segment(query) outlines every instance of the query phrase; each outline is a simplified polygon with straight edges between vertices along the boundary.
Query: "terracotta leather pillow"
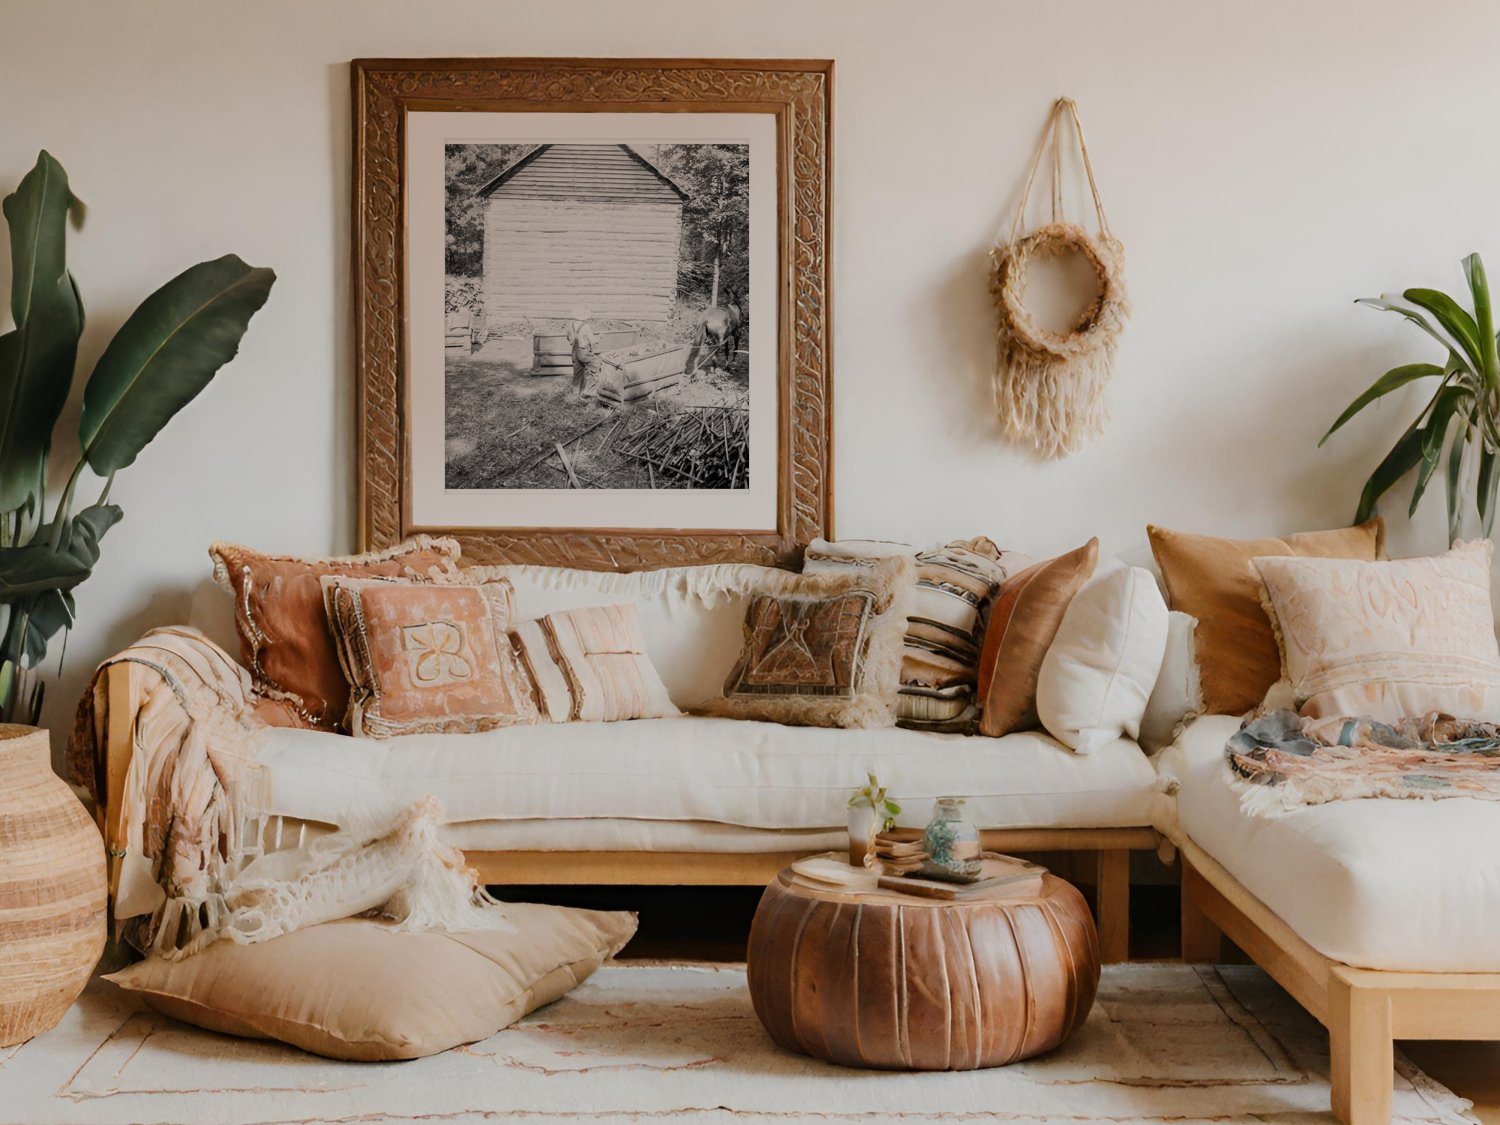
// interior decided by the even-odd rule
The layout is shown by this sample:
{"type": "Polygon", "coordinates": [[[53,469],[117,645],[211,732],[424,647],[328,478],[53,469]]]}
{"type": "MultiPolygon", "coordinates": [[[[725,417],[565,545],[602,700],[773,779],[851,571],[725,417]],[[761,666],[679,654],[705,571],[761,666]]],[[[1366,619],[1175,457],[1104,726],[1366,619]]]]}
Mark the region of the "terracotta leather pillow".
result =
{"type": "Polygon", "coordinates": [[[1281,661],[1271,624],[1262,605],[1262,585],[1252,560],[1258,557],[1286,556],[1374,561],[1384,558],[1384,521],[1379,516],[1355,527],[1256,539],[1235,540],[1173,531],[1155,526],[1146,528],[1162,576],[1170,609],[1189,614],[1198,620],[1195,642],[1204,711],[1236,716],[1258,707],[1281,673],[1281,661]]]}
{"type": "Polygon", "coordinates": [[[512,611],[513,589],[508,579],[473,582],[412,582],[395,579],[353,579],[329,575],[321,580],[327,614],[350,691],[348,728],[354,736],[384,738],[413,733],[471,733],[540,721],[530,683],[515,656],[508,633],[512,611]]]}
{"type": "Polygon", "coordinates": [[[978,686],[981,709],[979,728],[982,734],[995,737],[1040,726],[1035,697],[1041,666],[1072,599],[1093,574],[1097,562],[1098,542],[1096,537],[1083,546],[1058,557],[1035,564],[1007,580],[993,605],[979,665],[978,686]]]}
{"type": "Polygon", "coordinates": [[[208,1030],[249,1038],[280,1040],[318,1055],[344,1060],[375,1061],[418,1058],[490,1037],[531,1011],[565,995],[626,944],[636,930],[636,915],[514,902],[503,909],[515,932],[494,930],[469,933],[394,932],[390,922],[361,918],[321,924],[254,945],[222,940],[179,962],[152,958],[106,977],[165,1015],[208,1030]]]}
{"type": "Polygon", "coordinates": [[[288,705],[282,714],[313,728],[338,730],[348,707],[348,687],[327,620],[320,581],[324,576],[425,578],[435,573],[452,573],[460,550],[456,541],[419,536],[384,551],[324,559],[271,555],[238,545],[215,543],[210,548],[216,582],[232,595],[243,663],[250,669],[257,692],[288,705]]]}

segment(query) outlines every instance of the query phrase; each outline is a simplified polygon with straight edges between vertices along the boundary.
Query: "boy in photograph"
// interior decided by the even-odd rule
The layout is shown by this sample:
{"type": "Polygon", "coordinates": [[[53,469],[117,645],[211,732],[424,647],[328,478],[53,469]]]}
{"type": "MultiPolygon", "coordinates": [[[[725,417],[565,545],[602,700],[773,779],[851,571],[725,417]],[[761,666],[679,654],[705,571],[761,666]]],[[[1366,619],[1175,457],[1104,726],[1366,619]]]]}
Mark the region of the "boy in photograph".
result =
{"type": "Polygon", "coordinates": [[[584,307],[574,307],[568,329],[568,337],[572,347],[574,373],[571,390],[588,401],[596,396],[598,382],[597,334],[591,322],[591,311],[584,307]]]}

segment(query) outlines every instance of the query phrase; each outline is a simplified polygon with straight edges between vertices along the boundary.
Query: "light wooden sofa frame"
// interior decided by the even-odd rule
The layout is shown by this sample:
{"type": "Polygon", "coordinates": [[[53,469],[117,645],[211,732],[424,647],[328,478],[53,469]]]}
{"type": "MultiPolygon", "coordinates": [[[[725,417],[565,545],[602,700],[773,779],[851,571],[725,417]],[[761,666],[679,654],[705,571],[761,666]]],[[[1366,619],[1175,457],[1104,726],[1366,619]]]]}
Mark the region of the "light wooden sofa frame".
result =
{"type": "Polygon", "coordinates": [[[1316,950],[1191,839],[1177,842],[1182,862],[1182,955],[1184,961],[1213,963],[1222,959],[1222,938],[1228,937],[1326,1027],[1330,1035],[1332,1111],[1344,1125],[1388,1125],[1391,1115],[1394,1039],[1500,1040],[1500,973],[1397,972],[1360,969],[1332,960],[1316,950]]]}
{"type": "MultiPolygon", "coordinates": [[[[756,853],[634,851],[469,851],[464,856],[485,884],[504,886],[585,885],[765,886],[789,863],[813,853],[805,850],[756,853]]],[[[1094,879],[1101,960],[1108,964],[1128,960],[1131,850],[1156,850],[1161,840],[1152,827],[1126,828],[1020,828],[983,831],[982,846],[989,850],[1014,853],[1061,852],[1094,853],[1094,879]]],[[[99,822],[110,850],[110,901],[117,886],[117,858],[120,798],[134,746],[135,719],[141,697],[142,677],[154,674],[140,664],[122,661],[105,669],[109,717],[105,734],[106,784],[99,822]]]]}

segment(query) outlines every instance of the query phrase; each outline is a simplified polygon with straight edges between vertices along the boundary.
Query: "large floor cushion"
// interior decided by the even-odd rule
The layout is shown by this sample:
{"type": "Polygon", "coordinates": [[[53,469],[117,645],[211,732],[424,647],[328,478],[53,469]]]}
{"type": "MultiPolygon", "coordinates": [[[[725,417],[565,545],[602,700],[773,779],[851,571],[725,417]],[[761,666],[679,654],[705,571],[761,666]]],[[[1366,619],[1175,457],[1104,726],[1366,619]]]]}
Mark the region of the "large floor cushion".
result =
{"type": "Polygon", "coordinates": [[[800,728],[733,719],[684,717],[603,724],[581,723],[514,727],[474,734],[412,735],[378,741],[286,728],[260,731],[253,750],[266,770],[267,812],[338,825],[388,817],[426,795],[438,796],[449,821],[573,818],[639,818],[670,821],[704,821],[771,830],[841,827],[847,795],[873,770],[906,807],[903,823],[925,824],[936,796],[967,795],[971,817],[985,827],[1123,827],[1149,825],[1157,774],[1136,744],[1117,740],[1091,755],[1078,756],[1041,732],[987,739],[890,728],[871,730],[800,728]]]}
{"type": "Polygon", "coordinates": [[[1237,718],[1206,716],[1192,722],[1175,745],[1163,753],[1158,764],[1163,777],[1176,779],[1179,787],[1161,827],[1172,835],[1185,834],[1318,951],[1337,961],[1368,969],[1447,972],[1500,972],[1500,858],[1500,804],[1472,799],[1361,799],[1304,808],[1272,818],[1244,814],[1224,762],[1224,744],[1240,725],[1237,718]]]}

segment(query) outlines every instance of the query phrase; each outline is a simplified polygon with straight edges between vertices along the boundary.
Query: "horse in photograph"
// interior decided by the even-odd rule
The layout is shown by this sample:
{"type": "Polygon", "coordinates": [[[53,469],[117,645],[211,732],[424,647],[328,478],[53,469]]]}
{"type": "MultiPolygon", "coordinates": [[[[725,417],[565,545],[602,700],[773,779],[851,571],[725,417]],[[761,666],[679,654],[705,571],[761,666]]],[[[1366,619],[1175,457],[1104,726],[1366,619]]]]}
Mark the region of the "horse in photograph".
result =
{"type": "Polygon", "coordinates": [[[687,370],[690,377],[696,373],[700,366],[713,363],[727,371],[734,355],[738,353],[741,347],[744,320],[739,294],[726,290],[723,304],[708,306],[699,316],[693,339],[693,346],[687,361],[687,370]]]}

